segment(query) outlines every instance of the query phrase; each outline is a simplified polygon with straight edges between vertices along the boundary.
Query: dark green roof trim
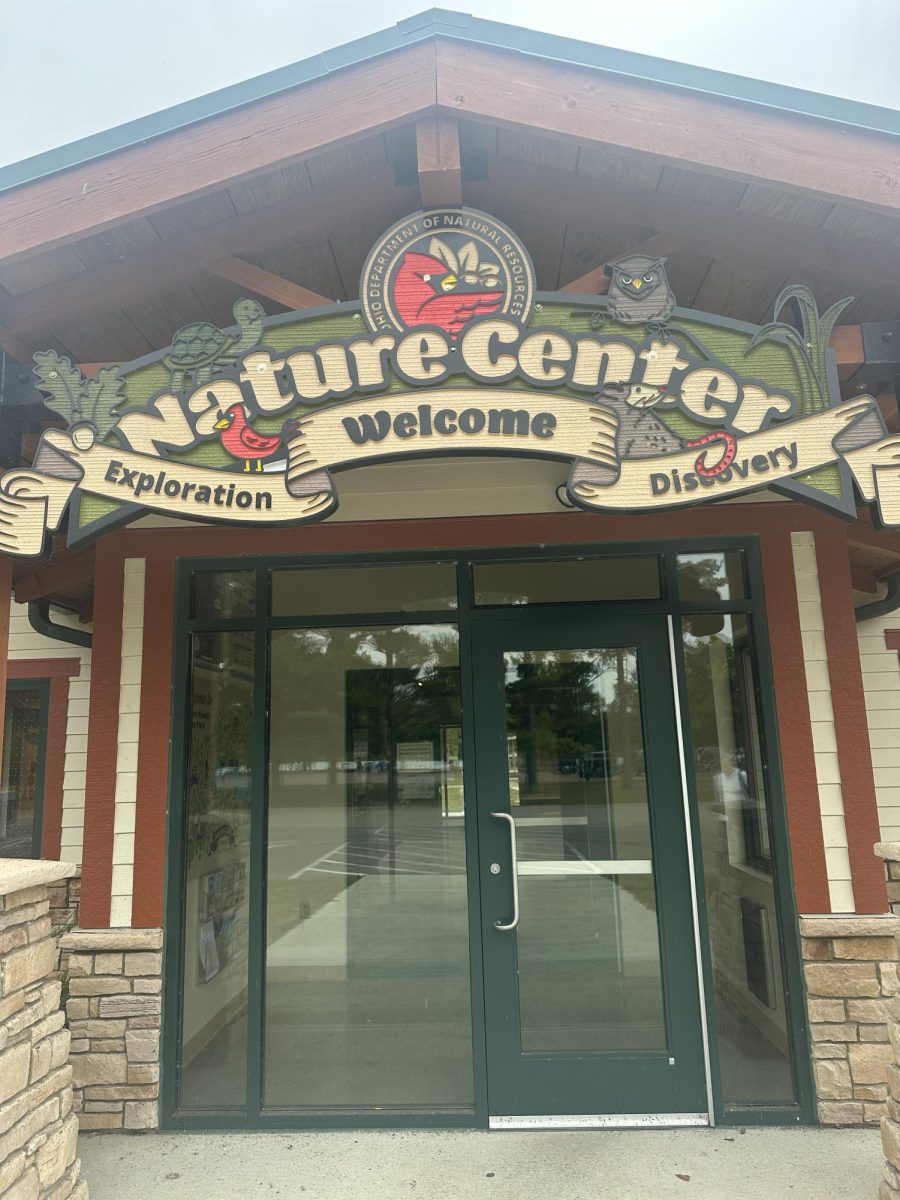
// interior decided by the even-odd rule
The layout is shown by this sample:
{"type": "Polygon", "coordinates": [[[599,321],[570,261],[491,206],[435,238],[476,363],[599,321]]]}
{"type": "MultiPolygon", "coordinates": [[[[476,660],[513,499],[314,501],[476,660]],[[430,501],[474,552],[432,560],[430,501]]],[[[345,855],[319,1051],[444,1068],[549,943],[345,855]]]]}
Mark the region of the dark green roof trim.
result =
{"type": "Polygon", "coordinates": [[[396,26],[256,77],[29,158],[0,169],[0,191],[8,190],[302,85],[345,68],[437,36],[548,60],[563,65],[579,66],[642,81],[836,123],[851,128],[900,136],[900,111],[803,90],[525,29],[435,7],[399,22],[396,26]]]}

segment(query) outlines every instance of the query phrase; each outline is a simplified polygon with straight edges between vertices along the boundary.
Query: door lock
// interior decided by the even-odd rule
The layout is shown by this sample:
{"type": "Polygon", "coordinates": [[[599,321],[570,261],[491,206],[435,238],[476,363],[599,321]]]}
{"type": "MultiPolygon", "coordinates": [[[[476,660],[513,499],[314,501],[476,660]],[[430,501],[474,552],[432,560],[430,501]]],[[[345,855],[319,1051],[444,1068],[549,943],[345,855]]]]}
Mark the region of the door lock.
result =
{"type": "Polygon", "coordinates": [[[500,874],[501,870],[500,863],[494,862],[490,866],[490,873],[495,876],[500,874]]]}

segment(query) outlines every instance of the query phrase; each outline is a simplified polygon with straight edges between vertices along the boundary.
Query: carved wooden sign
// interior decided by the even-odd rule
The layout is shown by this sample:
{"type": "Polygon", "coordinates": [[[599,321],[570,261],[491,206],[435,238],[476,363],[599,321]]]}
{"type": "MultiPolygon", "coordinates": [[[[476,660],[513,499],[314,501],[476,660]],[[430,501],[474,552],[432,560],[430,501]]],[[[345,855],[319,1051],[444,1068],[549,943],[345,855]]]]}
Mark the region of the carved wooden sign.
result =
{"type": "Polygon", "coordinates": [[[606,297],[536,294],[528,252],[508,227],[479,211],[452,209],[413,214],[389,229],[369,254],[362,271],[359,301],[268,319],[254,299],[235,303],[236,328],[223,330],[199,321],[176,332],[171,348],[88,378],[52,351],[34,356],[37,383],[68,427],[44,432],[31,468],[8,471],[0,480],[0,550],[17,555],[40,555],[47,532],[59,529],[68,510],[69,543],[77,543],[148,510],[203,521],[286,524],[322,519],[338,505],[334,473],[360,465],[430,455],[536,455],[570,463],[566,491],[571,502],[585,509],[626,512],[715,501],[769,486],[848,515],[855,513],[854,483],[887,525],[900,524],[900,438],[886,435],[880,412],[870,395],[841,402],[828,338],[847,300],[820,315],[806,287],[787,287],[776,301],[773,322],[760,327],[677,308],[663,260],[633,253],[609,264],[610,288],[606,297]],[[797,323],[779,320],[790,309],[797,323]]]}

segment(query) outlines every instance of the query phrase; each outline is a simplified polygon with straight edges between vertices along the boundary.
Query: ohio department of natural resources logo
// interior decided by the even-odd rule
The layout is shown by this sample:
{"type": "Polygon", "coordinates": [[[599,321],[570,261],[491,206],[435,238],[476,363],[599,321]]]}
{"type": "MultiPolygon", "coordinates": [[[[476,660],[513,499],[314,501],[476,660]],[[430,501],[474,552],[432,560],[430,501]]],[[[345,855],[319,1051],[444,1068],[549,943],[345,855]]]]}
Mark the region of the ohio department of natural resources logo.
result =
{"type": "Polygon", "coordinates": [[[461,208],[432,210],[413,214],[392,226],[373,247],[362,269],[360,296],[366,321],[373,332],[402,332],[424,326],[440,328],[454,341],[473,318],[488,314],[510,317],[524,325],[530,316],[534,301],[534,270],[528,254],[520,240],[503,223],[477,210],[461,208]]]}

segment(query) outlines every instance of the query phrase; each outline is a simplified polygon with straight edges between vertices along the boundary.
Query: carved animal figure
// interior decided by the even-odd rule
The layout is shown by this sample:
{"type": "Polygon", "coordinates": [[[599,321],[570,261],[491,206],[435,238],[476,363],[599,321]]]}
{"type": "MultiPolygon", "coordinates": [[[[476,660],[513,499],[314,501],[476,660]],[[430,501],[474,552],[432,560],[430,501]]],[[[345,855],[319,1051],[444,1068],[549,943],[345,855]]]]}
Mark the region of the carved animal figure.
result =
{"type": "Polygon", "coordinates": [[[264,311],[254,299],[244,298],[237,300],[232,309],[240,331],[236,333],[227,333],[207,322],[196,322],[179,329],[174,336],[171,351],[162,359],[170,371],[171,386],[175,391],[209,382],[217,372],[230,368],[239,356],[257,344],[262,336],[264,311]]]}
{"type": "Polygon", "coordinates": [[[599,403],[613,410],[618,415],[617,451],[620,458],[647,458],[680,451],[685,447],[684,441],[669,429],[663,420],[653,409],[665,395],[665,390],[656,389],[645,385],[609,382],[596,398],[599,403]]]}
{"type": "Polygon", "coordinates": [[[255,471],[262,471],[262,460],[274,454],[281,444],[281,435],[263,435],[256,432],[247,422],[245,410],[241,404],[234,404],[227,411],[214,425],[214,429],[220,431],[222,445],[229,454],[244,461],[244,472],[251,471],[251,462],[255,463],[255,471]]]}
{"type": "Polygon", "coordinates": [[[609,263],[605,273],[610,277],[607,316],[625,324],[645,324],[658,334],[665,332],[665,325],[675,306],[675,297],[669,285],[665,268],[666,259],[634,253],[609,263]]]}
{"type": "Polygon", "coordinates": [[[470,271],[454,270],[451,264],[434,255],[408,250],[396,274],[394,285],[394,301],[399,318],[409,327],[427,324],[439,326],[454,339],[474,316],[495,311],[502,304],[504,293],[497,274],[481,266],[470,271]]]}

